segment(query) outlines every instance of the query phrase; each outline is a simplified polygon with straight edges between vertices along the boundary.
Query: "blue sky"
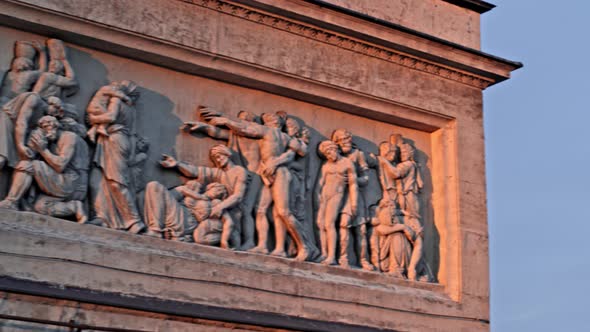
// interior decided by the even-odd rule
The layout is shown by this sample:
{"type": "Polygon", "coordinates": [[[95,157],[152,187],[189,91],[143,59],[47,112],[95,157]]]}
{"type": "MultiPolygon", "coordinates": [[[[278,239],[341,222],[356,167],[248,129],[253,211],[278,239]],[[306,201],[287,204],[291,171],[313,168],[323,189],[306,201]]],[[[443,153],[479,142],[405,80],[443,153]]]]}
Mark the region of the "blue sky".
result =
{"type": "Polygon", "coordinates": [[[491,305],[492,331],[589,331],[587,319],[590,314],[590,150],[590,98],[588,61],[590,57],[590,0],[553,1],[543,0],[491,0],[497,7],[482,17],[482,50],[506,58],[523,62],[525,67],[513,73],[512,79],[487,89],[484,93],[484,115],[485,123],[491,270],[491,305]]]}

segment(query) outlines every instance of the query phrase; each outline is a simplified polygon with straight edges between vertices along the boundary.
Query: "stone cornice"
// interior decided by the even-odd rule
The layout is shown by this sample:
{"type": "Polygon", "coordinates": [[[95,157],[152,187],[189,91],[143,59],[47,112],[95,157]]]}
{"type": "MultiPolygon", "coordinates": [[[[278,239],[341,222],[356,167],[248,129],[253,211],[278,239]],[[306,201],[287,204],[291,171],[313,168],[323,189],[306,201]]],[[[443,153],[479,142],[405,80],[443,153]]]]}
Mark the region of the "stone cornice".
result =
{"type": "Polygon", "coordinates": [[[498,81],[491,78],[479,76],[415,56],[389,48],[374,44],[331,31],[317,27],[313,25],[286,18],[234,2],[223,0],[179,0],[186,2],[267,26],[338,47],[354,52],[377,58],[416,70],[432,74],[457,82],[478,88],[483,89],[498,81]]]}
{"type": "Polygon", "coordinates": [[[495,5],[484,1],[478,0],[442,0],[444,1],[476,12],[481,14],[487,12],[496,7],[495,5]]]}

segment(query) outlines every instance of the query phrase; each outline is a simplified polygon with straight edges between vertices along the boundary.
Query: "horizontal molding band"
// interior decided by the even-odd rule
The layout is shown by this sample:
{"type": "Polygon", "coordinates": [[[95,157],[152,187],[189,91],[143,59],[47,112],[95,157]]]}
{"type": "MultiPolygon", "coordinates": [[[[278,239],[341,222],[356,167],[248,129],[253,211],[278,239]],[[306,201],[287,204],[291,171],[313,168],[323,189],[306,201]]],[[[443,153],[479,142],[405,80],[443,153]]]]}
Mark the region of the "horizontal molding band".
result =
{"type": "Polygon", "coordinates": [[[6,26],[58,39],[77,45],[90,48],[185,73],[275,94],[321,106],[330,108],[384,122],[428,132],[432,132],[444,127],[453,119],[449,116],[360,92],[246,62],[144,35],[120,29],[39,7],[11,1],[0,1],[0,25],[6,26]]]}
{"type": "Polygon", "coordinates": [[[248,310],[231,309],[177,301],[167,300],[141,296],[125,296],[124,294],[105,292],[42,282],[36,282],[8,277],[0,277],[0,290],[7,292],[61,299],[116,307],[178,316],[260,326],[265,327],[319,332],[328,331],[359,332],[365,331],[372,332],[395,332],[395,330],[383,329],[333,322],[329,322],[278,314],[248,310]]]}
{"type": "Polygon", "coordinates": [[[481,14],[487,12],[496,7],[495,5],[481,0],[442,0],[444,1],[455,5],[464,8],[474,11],[481,14]]]}
{"type": "MultiPolygon", "coordinates": [[[[480,89],[484,89],[491,85],[506,79],[506,78],[474,68],[459,64],[418,51],[413,51],[402,46],[389,43],[388,47],[371,43],[366,39],[372,39],[368,36],[361,36],[356,33],[348,31],[341,33],[319,27],[317,25],[327,25],[318,21],[306,20],[314,24],[288,18],[249,6],[243,5],[244,2],[253,3],[252,1],[200,0],[177,0],[189,3],[270,27],[351,51],[400,65],[405,67],[424,72],[480,89]],[[366,40],[349,37],[349,35],[356,35],[366,40]],[[403,52],[395,48],[401,48],[408,52],[403,52]],[[461,67],[461,70],[452,67],[461,67]],[[466,70],[475,72],[471,73],[466,70]]],[[[344,32],[340,27],[334,29],[344,32]]]]}

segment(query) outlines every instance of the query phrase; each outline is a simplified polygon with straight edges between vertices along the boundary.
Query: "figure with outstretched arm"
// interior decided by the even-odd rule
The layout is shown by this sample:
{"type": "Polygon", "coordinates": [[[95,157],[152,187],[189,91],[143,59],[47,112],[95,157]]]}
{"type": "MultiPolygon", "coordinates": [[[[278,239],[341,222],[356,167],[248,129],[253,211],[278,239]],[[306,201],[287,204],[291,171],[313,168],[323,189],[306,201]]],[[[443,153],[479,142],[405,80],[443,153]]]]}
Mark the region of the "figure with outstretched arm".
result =
{"type": "Polygon", "coordinates": [[[409,144],[403,142],[400,146],[401,154],[401,162],[395,166],[384,163],[381,170],[388,176],[396,179],[400,179],[401,187],[401,193],[398,197],[399,204],[404,213],[404,223],[411,228],[412,232],[411,239],[413,243],[412,255],[407,273],[409,279],[416,280],[419,278],[417,268],[422,258],[423,250],[423,227],[420,221],[420,203],[418,194],[423,185],[417,164],[414,160],[415,148],[409,144]]]}
{"type": "MultiPolygon", "coordinates": [[[[247,169],[249,178],[248,189],[241,204],[243,213],[241,220],[236,220],[236,229],[241,233],[242,239],[242,250],[249,250],[255,247],[255,209],[259,202],[260,192],[262,188],[262,180],[257,173],[260,163],[260,157],[259,144],[257,140],[235,134],[231,129],[217,127],[205,122],[195,121],[190,122],[186,122],[181,126],[181,130],[193,133],[201,133],[218,140],[226,141],[228,146],[233,152],[233,161],[237,164],[247,169]]],[[[238,112],[238,119],[242,121],[253,122],[257,121],[257,116],[248,111],[242,110],[238,112]]],[[[212,118],[214,115],[221,116],[221,113],[209,109],[203,106],[199,106],[197,110],[200,114],[204,111],[212,118]]]]}
{"type": "MultiPolygon", "coordinates": [[[[205,117],[212,126],[226,126],[238,135],[259,140],[261,163],[258,172],[261,176],[265,185],[262,190],[256,223],[258,232],[258,245],[255,249],[262,252],[266,251],[266,241],[268,234],[268,221],[266,217],[266,211],[260,211],[260,205],[264,205],[264,202],[272,201],[278,217],[277,222],[283,223],[296,245],[298,253],[295,259],[301,261],[311,259],[319,255],[318,250],[302,231],[301,225],[290,210],[289,205],[289,195],[290,173],[287,167],[283,165],[278,165],[278,159],[293,143],[293,139],[281,130],[283,125],[282,119],[277,114],[267,113],[262,115],[264,125],[243,121],[234,121],[224,117],[216,116],[211,116],[204,112],[205,117]]],[[[273,255],[286,257],[284,239],[276,239],[277,243],[273,255]]]]}

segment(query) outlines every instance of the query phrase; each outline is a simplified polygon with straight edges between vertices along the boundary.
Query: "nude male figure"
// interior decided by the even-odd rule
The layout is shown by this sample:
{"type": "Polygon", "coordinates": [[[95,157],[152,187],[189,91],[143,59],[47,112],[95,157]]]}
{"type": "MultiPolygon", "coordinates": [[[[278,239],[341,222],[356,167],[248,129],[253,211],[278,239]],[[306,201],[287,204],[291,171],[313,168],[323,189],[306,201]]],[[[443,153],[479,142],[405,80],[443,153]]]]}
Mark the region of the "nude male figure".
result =
{"type": "Polygon", "coordinates": [[[351,207],[350,211],[354,216],[357,212],[357,205],[359,192],[355,167],[351,160],[340,155],[338,146],[333,142],[329,140],[320,143],[318,150],[327,160],[322,166],[319,180],[317,190],[319,198],[319,209],[317,218],[317,222],[320,233],[321,250],[322,254],[325,258],[321,263],[327,265],[338,265],[336,258],[336,247],[338,239],[336,228],[339,219],[348,219],[348,215],[341,212],[341,208],[349,200],[351,207]]]}
{"type": "MultiPolygon", "coordinates": [[[[283,223],[296,245],[298,254],[295,259],[301,261],[311,259],[318,254],[318,250],[306,237],[299,222],[289,208],[289,188],[291,175],[286,165],[279,165],[276,160],[293,144],[298,143],[281,130],[283,126],[282,118],[276,114],[267,113],[262,115],[265,125],[243,121],[234,121],[224,117],[213,116],[205,112],[203,114],[210,124],[216,126],[226,126],[238,135],[257,139],[259,143],[261,162],[258,174],[261,174],[265,185],[262,190],[260,201],[261,206],[264,201],[272,200],[278,218],[277,222],[283,223]]],[[[266,237],[268,230],[266,215],[262,219],[260,212],[256,221],[259,239],[257,248],[266,249],[266,237]],[[266,222],[266,231],[264,228],[266,222]]],[[[277,244],[273,254],[279,256],[287,256],[284,250],[286,239],[280,237],[275,240],[277,244]]]]}

